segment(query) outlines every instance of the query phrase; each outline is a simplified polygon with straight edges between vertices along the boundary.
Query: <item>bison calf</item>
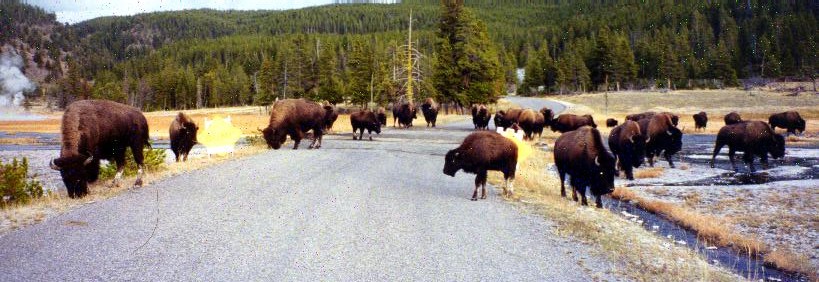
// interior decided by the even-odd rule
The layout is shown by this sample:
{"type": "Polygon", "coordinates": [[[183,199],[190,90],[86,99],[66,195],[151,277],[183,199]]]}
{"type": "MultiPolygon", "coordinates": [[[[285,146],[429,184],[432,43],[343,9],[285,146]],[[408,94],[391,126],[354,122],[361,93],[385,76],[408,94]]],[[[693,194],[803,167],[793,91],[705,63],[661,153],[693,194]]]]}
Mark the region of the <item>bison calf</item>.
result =
{"type": "Polygon", "coordinates": [[[598,208],[602,207],[601,196],[613,192],[614,188],[614,178],[617,174],[615,167],[615,159],[605,148],[599,131],[591,127],[586,126],[563,134],[555,141],[554,152],[554,159],[561,182],[561,196],[566,197],[564,182],[566,175],[570,175],[570,183],[573,188],[572,197],[574,201],[578,201],[577,192],[582,196],[582,205],[588,205],[585,193],[586,187],[590,188],[591,192],[596,198],[596,204],[598,208]]]}
{"type": "Polygon", "coordinates": [[[783,136],[775,133],[773,129],[767,124],[761,121],[748,121],[725,126],[721,128],[718,134],[710,165],[713,169],[715,158],[723,146],[727,145],[729,149],[728,155],[733,169],[737,172],[737,168],[734,159],[735,152],[740,151],[744,152],[743,158],[744,162],[748,165],[751,172],[755,171],[753,164],[754,156],[759,156],[764,168],[768,168],[768,153],[775,159],[783,157],[785,153],[785,141],[783,136]]]}
{"type": "Polygon", "coordinates": [[[786,129],[788,134],[796,134],[797,132],[802,133],[805,131],[806,124],[805,120],[801,117],[799,113],[795,111],[788,111],[786,112],[778,113],[774,114],[769,117],[769,123],[772,129],[774,130],[778,127],[786,129]]]}
{"type": "Polygon", "coordinates": [[[445,161],[443,173],[454,177],[457,171],[462,170],[468,173],[476,174],[475,183],[475,188],[472,198],[473,201],[477,200],[478,187],[482,187],[482,194],[481,199],[486,199],[486,189],[487,173],[489,170],[500,171],[504,174],[504,178],[506,182],[503,189],[503,195],[513,195],[513,184],[517,163],[517,154],[518,150],[513,141],[495,132],[485,131],[478,131],[467,136],[459,147],[448,152],[445,157],[445,161]]]}
{"type": "Polygon", "coordinates": [[[378,118],[377,114],[371,111],[367,110],[363,110],[351,114],[350,117],[353,133],[353,139],[356,140],[356,139],[363,140],[363,135],[365,128],[368,132],[370,142],[373,140],[371,134],[374,130],[379,135],[381,131],[381,123],[378,118]],[[356,131],[360,131],[360,134],[356,138],[356,131]]]}
{"type": "Polygon", "coordinates": [[[695,124],[695,130],[696,130],[700,129],[705,130],[706,126],[707,126],[708,118],[706,113],[702,111],[698,113],[693,115],[693,117],[695,124]]]}
{"type": "Polygon", "coordinates": [[[181,112],[180,112],[172,122],[169,129],[170,143],[170,147],[175,156],[176,163],[180,161],[180,157],[182,157],[182,161],[186,161],[189,153],[192,148],[197,142],[197,136],[198,127],[190,117],[181,112]]]}

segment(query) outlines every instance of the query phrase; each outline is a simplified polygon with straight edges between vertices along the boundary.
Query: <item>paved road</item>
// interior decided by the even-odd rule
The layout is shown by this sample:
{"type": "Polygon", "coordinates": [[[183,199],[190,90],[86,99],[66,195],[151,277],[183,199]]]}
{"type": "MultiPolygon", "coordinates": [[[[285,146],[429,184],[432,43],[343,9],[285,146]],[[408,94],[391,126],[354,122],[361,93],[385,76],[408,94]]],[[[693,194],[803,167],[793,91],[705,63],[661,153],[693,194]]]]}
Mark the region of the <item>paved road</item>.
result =
{"type": "Polygon", "coordinates": [[[486,200],[470,202],[474,176],[460,173],[454,178],[442,174],[443,155],[458,144],[470,131],[471,123],[466,120],[436,129],[386,130],[373,142],[351,140],[350,133],[327,138],[321,150],[279,150],[232,161],[162,181],[108,200],[89,204],[39,224],[0,236],[0,281],[119,281],[124,280],[151,281],[204,280],[212,281],[401,280],[474,281],[480,280],[547,281],[588,281],[598,275],[607,280],[618,280],[605,272],[616,268],[614,264],[589,253],[591,247],[556,236],[553,223],[504,202],[495,191],[486,200]]]}

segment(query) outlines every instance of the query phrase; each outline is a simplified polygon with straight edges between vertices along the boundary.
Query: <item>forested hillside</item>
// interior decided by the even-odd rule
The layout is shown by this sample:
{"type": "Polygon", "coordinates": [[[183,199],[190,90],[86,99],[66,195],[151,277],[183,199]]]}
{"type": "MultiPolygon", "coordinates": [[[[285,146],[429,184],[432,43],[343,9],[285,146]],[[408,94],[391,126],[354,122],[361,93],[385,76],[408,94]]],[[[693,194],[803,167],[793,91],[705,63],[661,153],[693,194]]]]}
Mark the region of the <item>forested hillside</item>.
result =
{"type": "MultiPolygon", "coordinates": [[[[73,44],[64,44],[77,63],[75,73],[64,76],[75,81],[62,83],[61,101],[90,97],[114,99],[148,108],[176,108],[244,104],[264,104],[276,97],[302,97],[359,103],[369,101],[371,89],[375,101],[388,102],[402,93],[399,75],[406,53],[405,48],[410,9],[413,13],[414,45],[422,55],[419,61],[420,95],[435,96],[444,101],[468,102],[440,92],[440,79],[433,76],[434,63],[441,52],[436,35],[440,28],[442,9],[439,1],[405,1],[400,4],[340,4],[285,11],[232,11],[198,10],[152,13],[126,17],[99,18],[66,27],[73,44]]],[[[529,1],[509,0],[505,1],[467,1],[465,5],[486,28],[486,33],[493,43],[493,53],[504,81],[514,83],[515,68],[527,68],[527,77],[519,89],[520,93],[545,92],[559,93],[624,88],[663,87],[679,88],[736,86],[743,78],[816,77],[819,61],[817,44],[819,5],[816,1],[719,1],[555,0],[529,1]]],[[[0,19],[14,22],[29,21],[25,15],[8,16],[9,7],[28,6],[14,1],[3,1],[0,19]]],[[[37,41],[22,30],[23,42],[37,41]]],[[[13,38],[4,33],[2,40],[13,38]]]]}

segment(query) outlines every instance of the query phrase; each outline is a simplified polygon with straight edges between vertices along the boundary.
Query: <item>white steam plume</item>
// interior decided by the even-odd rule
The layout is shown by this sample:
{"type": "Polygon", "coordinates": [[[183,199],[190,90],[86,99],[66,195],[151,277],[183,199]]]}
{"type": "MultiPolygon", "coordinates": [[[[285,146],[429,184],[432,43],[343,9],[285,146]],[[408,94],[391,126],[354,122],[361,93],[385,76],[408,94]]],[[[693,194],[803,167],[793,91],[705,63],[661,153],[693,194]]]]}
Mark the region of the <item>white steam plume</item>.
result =
{"type": "Polygon", "coordinates": [[[35,90],[35,86],[20,70],[23,65],[22,57],[15,52],[6,52],[0,54],[0,107],[16,107],[20,106],[24,99],[23,93],[35,90]]]}

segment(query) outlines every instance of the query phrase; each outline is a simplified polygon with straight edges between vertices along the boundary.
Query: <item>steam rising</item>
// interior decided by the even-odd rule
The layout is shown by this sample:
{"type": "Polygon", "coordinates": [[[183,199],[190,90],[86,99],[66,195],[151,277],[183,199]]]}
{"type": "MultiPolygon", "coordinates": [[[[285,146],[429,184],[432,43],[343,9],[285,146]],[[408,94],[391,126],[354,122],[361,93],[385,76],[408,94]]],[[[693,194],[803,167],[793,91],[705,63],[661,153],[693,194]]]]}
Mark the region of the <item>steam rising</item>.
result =
{"type": "MultiPolygon", "coordinates": [[[[23,93],[35,90],[35,85],[19,70],[23,65],[22,57],[15,52],[13,53],[4,53],[0,54],[0,107],[5,108],[11,108],[20,106],[24,99],[23,93]]],[[[11,109],[0,109],[5,111],[11,109]]]]}

